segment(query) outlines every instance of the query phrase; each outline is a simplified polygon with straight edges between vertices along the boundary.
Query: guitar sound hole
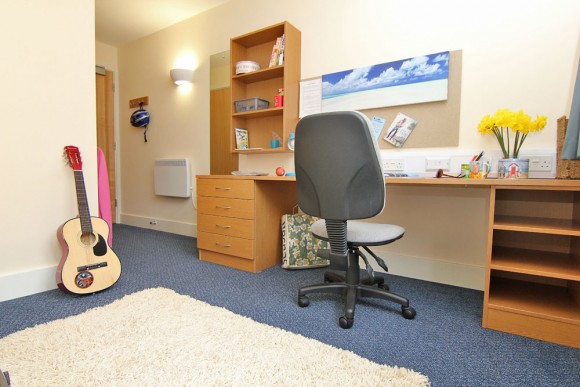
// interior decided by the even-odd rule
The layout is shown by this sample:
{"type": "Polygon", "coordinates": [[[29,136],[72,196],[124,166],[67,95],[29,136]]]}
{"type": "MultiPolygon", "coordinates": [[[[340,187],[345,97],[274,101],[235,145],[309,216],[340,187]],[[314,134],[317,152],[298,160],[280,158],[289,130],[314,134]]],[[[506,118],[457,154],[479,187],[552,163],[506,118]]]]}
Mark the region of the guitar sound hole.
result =
{"type": "Polygon", "coordinates": [[[76,286],[82,289],[90,287],[93,284],[94,280],[93,274],[87,271],[80,271],[75,278],[75,282],[76,286]]]}
{"type": "Polygon", "coordinates": [[[96,240],[96,236],[92,233],[82,233],[80,239],[83,244],[87,246],[91,246],[94,244],[96,240]]]}

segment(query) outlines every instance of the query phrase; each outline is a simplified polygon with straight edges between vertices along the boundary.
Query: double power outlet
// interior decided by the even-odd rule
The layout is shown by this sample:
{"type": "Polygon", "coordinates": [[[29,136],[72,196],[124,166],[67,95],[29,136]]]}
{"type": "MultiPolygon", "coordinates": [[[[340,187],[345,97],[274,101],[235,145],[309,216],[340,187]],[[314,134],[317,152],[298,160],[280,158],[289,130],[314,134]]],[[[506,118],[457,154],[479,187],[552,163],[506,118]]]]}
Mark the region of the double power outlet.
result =
{"type": "Polygon", "coordinates": [[[404,159],[384,159],[383,162],[383,171],[404,171],[405,167],[405,163],[404,159]]]}
{"type": "Polygon", "coordinates": [[[554,165],[554,156],[534,156],[530,157],[529,166],[529,172],[552,172],[554,165]]]}

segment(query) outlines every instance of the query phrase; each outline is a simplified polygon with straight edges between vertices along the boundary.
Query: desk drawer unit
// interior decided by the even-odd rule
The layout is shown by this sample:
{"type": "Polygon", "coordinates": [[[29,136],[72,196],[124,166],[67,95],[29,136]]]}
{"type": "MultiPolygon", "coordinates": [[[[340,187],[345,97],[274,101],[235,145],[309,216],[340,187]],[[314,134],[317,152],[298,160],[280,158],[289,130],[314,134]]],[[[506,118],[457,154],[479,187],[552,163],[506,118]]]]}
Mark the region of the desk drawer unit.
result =
{"type": "Polygon", "coordinates": [[[256,273],[281,263],[282,258],[281,241],[281,215],[290,213],[297,202],[297,198],[295,182],[276,177],[242,177],[222,175],[197,175],[198,213],[198,244],[200,260],[222,265],[250,272],[256,273]]]}
{"type": "Polygon", "coordinates": [[[201,260],[229,266],[248,271],[255,272],[253,260],[255,255],[254,244],[255,216],[254,183],[250,180],[216,179],[198,179],[198,245],[201,260]]]}

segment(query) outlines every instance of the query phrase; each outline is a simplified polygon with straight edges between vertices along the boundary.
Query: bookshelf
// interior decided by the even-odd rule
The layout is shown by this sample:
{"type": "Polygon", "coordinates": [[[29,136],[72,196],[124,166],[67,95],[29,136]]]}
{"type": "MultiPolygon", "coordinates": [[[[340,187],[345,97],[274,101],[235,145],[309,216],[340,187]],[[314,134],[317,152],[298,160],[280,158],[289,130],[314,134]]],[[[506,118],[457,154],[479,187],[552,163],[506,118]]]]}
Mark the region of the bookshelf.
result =
{"type": "Polygon", "coordinates": [[[230,39],[231,104],[230,148],[232,152],[241,154],[290,152],[287,146],[289,135],[294,132],[298,120],[299,98],[299,85],[301,73],[301,32],[287,22],[283,22],[240,36],[230,39]],[[251,98],[259,98],[269,101],[269,107],[265,109],[236,113],[234,102],[251,98]],[[269,68],[272,51],[277,39],[284,34],[284,63],[269,68]],[[247,129],[248,133],[250,150],[236,150],[235,128],[247,129]],[[260,65],[260,70],[236,75],[236,63],[240,61],[254,61],[260,65]],[[275,96],[280,88],[284,88],[284,107],[275,107],[275,96]],[[281,138],[281,147],[272,149],[269,147],[273,131],[281,138]]]}
{"type": "Polygon", "coordinates": [[[489,239],[483,323],[484,327],[575,347],[580,346],[580,242],[580,192],[576,189],[565,190],[540,187],[492,187],[491,198],[489,239]]]}

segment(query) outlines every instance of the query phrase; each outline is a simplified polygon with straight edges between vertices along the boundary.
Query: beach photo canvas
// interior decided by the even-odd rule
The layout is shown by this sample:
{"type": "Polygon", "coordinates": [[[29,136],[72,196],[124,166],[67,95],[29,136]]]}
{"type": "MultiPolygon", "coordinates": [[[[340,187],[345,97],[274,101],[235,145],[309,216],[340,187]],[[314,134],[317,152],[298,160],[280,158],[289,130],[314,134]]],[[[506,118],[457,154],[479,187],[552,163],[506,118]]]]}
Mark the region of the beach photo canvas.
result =
{"type": "Polygon", "coordinates": [[[448,96],[449,61],[449,51],[431,54],[344,71],[322,76],[322,111],[357,110],[447,100],[448,96]]]}

